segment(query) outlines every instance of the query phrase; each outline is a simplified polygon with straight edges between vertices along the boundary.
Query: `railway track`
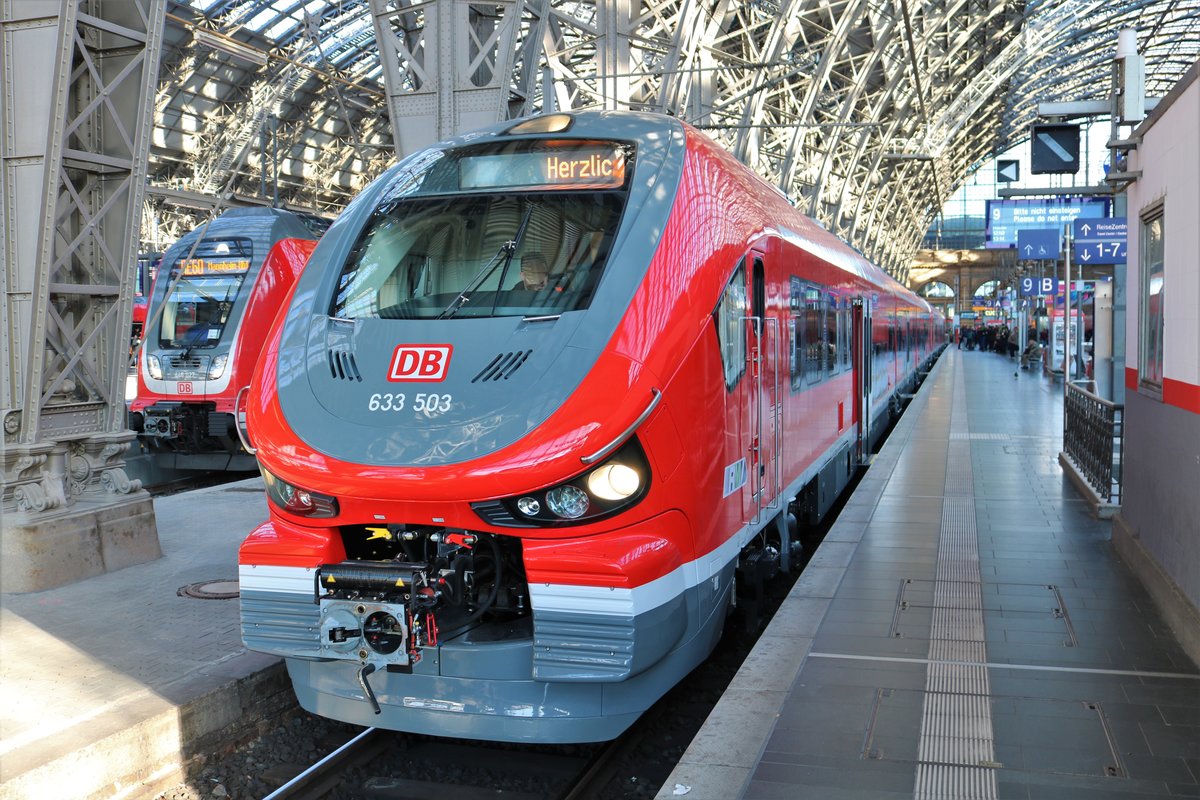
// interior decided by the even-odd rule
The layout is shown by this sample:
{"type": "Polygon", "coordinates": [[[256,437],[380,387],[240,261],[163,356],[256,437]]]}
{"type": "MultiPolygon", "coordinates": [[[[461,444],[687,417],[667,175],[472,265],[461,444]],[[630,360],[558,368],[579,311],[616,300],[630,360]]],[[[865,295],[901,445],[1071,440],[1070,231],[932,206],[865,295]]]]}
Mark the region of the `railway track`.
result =
{"type": "Polygon", "coordinates": [[[385,733],[374,727],[366,729],[332,752],[325,756],[271,793],[263,800],[313,800],[327,796],[329,792],[338,786],[345,771],[366,762],[381,752],[386,744],[385,733]]]}
{"type": "Polygon", "coordinates": [[[643,729],[637,724],[623,736],[609,743],[568,747],[542,746],[525,747],[413,737],[372,728],[366,729],[268,795],[262,800],[319,800],[350,795],[365,800],[403,800],[436,797],[440,800],[483,800],[502,796],[508,800],[586,800],[597,796],[604,785],[611,781],[622,762],[643,740],[643,729]]]}

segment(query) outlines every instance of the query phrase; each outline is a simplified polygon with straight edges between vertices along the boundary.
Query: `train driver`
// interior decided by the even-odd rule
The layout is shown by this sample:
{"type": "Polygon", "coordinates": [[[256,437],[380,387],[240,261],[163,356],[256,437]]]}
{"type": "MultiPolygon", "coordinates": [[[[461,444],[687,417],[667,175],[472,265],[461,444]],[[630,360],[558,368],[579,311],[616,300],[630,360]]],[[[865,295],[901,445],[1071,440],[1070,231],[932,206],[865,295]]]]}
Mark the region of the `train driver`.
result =
{"type": "Polygon", "coordinates": [[[522,257],[520,269],[521,283],[517,288],[528,290],[540,290],[546,287],[549,269],[545,257],[539,253],[528,253],[522,257]]]}

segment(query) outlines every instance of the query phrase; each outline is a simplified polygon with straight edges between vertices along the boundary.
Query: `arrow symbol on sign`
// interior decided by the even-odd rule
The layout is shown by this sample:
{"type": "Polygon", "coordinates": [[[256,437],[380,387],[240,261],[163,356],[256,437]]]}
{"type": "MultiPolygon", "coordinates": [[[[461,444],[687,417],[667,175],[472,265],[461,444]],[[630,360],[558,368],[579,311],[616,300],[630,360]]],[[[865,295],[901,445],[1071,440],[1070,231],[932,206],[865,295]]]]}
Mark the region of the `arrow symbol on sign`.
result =
{"type": "Polygon", "coordinates": [[[1026,254],[1028,255],[1032,253],[1032,245],[1026,245],[1024,249],[1025,249],[1026,254]]]}
{"type": "Polygon", "coordinates": [[[1068,151],[1064,148],[1051,136],[1040,131],[1037,135],[1038,140],[1047,147],[1065,163],[1070,163],[1072,159],[1068,151]]]}
{"type": "Polygon", "coordinates": [[[1088,224],[1085,223],[1080,226],[1081,233],[1085,236],[1089,235],[1091,229],[1088,224]]]}
{"type": "Polygon", "coordinates": [[[1090,251],[1085,250],[1079,255],[1079,259],[1086,262],[1091,260],[1090,251]]]}

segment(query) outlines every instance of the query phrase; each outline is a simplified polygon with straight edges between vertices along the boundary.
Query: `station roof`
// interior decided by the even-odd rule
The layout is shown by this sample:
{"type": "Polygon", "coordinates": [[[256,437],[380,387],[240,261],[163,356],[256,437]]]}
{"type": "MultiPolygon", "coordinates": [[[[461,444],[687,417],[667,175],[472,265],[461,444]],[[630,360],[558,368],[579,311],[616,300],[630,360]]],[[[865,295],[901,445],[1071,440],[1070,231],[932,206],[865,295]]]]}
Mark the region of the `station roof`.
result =
{"type": "MultiPolygon", "coordinates": [[[[935,214],[972,169],[1026,137],[1041,103],[1109,99],[1119,30],[1132,29],[1145,60],[1146,96],[1163,96],[1200,56],[1200,0],[746,0],[704,5],[678,0],[626,4],[527,0],[470,4],[467,21],[476,77],[493,63],[511,65],[506,75],[483,77],[507,83],[503,115],[515,118],[553,108],[626,107],[671,113],[699,126],[790,196],[796,205],[900,278],[935,214]],[[505,18],[516,22],[512,38],[489,37],[505,18]],[[489,48],[506,48],[518,57],[488,61],[489,48]]],[[[405,149],[404,136],[390,122],[388,96],[420,88],[424,54],[437,49],[423,37],[436,8],[455,9],[453,0],[174,0],[169,4],[154,119],[150,194],[167,239],[180,233],[219,196],[230,202],[274,202],[333,215],[405,149]],[[384,17],[405,53],[386,82],[375,20],[384,17]]]]}

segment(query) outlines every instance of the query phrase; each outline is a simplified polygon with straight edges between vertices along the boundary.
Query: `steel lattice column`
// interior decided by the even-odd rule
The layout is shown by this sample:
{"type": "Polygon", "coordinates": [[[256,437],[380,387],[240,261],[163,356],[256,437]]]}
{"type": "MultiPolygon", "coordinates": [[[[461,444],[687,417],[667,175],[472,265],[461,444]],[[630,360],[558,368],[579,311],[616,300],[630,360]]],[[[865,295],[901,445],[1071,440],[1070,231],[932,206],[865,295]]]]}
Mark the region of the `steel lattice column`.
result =
{"type": "Polygon", "coordinates": [[[164,4],[155,0],[5,0],[1,51],[3,102],[0,236],[5,253],[5,296],[0,323],[4,327],[3,424],[4,590],[38,589],[158,556],[158,545],[149,496],[125,476],[123,455],[134,437],[125,424],[124,388],[127,372],[137,236],[148,157],[151,105],[161,40],[164,4]]]}
{"type": "Polygon", "coordinates": [[[385,83],[396,151],[402,157],[440,140],[508,117],[509,87],[518,50],[517,38],[526,5],[520,0],[513,2],[468,3],[460,0],[438,0],[411,3],[400,0],[370,0],[385,83]]]}

